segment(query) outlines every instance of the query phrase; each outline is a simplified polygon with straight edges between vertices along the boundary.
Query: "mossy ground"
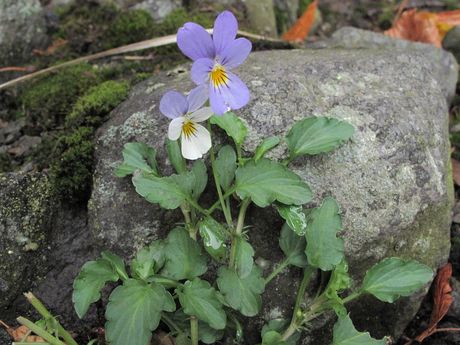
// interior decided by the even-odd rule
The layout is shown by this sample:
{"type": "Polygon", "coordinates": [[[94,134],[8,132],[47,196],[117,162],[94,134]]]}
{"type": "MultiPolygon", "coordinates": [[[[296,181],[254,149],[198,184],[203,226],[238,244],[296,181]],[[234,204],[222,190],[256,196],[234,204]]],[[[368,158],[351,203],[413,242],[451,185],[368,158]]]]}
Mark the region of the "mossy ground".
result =
{"type": "MultiPolygon", "coordinates": [[[[96,130],[105,120],[110,111],[127,97],[131,86],[161,70],[175,66],[186,61],[175,46],[167,46],[134,53],[140,59],[126,59],[122,56],[97,61],[96,64],[84,63],[62,69],[26,84],[11,92],[0,94],[8,104],[9,110],[5,120],[11,120],[22,117],[26,119],[25,134],[42,136],[42,143],[27,157],[23,158],[20,162],[31,162],[40,170],[47,169],[58,193],[67,200],[84,201],[89,195],[93,165],[94,135],[96,130]]],[[[59,7],[56,11],[59,21],[59,27],[52,32],[54,39],[63,39],[68,42],[51,55],[34,59],[33,64],[41,68],[87,54],[161,36],[172,34],[187,21],[194,21],[206,27],[211,27],[214,20],[214,13],[188,12],[184,9],[175,10],[160,23],[155,23],[148,13],[142,10],[122,11],[111,5],[101,5],[91,2],[85,2],[74,5],[59,7]]],[[[12,164],[12,159],[7,153],[0,155],[0,172],[11,171],[16,164],[12,164]]]]}

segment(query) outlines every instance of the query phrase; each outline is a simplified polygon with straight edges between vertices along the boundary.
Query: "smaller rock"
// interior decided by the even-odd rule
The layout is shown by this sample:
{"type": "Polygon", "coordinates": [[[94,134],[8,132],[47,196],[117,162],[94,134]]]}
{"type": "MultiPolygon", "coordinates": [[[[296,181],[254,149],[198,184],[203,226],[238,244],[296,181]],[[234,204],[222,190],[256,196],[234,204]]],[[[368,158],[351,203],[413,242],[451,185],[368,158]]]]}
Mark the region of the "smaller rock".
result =
{"type": "Polygon", "coordinates": [[[450,30],[446,35],[443,41],[443,48],[453,53],[459,63],[460,63],[460,26],[457,26],[450,30]]]}
{"type": "Polygon", "coordinates": [[[24,119],[20,119],[20,120],[9,122],[1,122],[0,125],[0,145],[7,145],[12,143],[18,139],[20,138],[21,132],[25,125],[25,123],[24,119]]]}
{"type": "Polygon", "coordinates": [[[247,0],[243,3],[245,3],[247,11],[247,18],[252,29],[259,34],[264,35],[275,37],[277,34],[275,13],[273,4],[273,0],[247,0]]]}
{"type": "Polygon", "coordinates": [[[179,0],[145,0],[131,7],[134,9],[141,9],[149,12],[152,17],[155,21],[160,21],[163,19],[173,11],[181,7],[183,3],[179,0]]]}

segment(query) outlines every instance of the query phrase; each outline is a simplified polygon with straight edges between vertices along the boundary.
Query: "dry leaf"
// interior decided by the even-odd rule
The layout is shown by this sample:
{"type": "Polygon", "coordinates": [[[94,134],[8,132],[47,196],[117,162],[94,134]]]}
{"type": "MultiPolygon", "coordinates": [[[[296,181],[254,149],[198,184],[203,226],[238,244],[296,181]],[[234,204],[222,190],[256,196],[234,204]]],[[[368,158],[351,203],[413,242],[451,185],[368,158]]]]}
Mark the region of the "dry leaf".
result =
{"type": "Polygon", "coordinates": [[[391,37],[413,41],[433,44],[437,47],[442,47],[442,41],[448,31],[456,25],[460,25],[460,10],[450,11],[435,13],[424,11],[418,11],[415,9],[411,9],[397,16],[392,28],[384,32],[387,35],[391,37]]]}
{"type": "Polygon", "coordinates": [[[453,158],[451,159],[453,175],[453,179],[456,185],[460,186],[460,162],[453,158]]]}
{"type": "Polygon", "coordinates": [[[48,56],[53,55],[56,51],[56,50],[65,45],[69,42],[68,41],[61,38],[57,38],[59,39],[54,40],[50,46],[45,50],[35,49],[33,50],[33,54],[40,56],[48,56]]]}
{"type": "Polygon", "coordinates": [[[154,334],[153,345],[174,345],[174,342],[172,337],[168,334],[164,332],[160,331],[154,334]]]}
{"type": "Polygon", "coordinates": [[[283,39],[292,42],[297,42],[305,40],[309,33],[315,21],[316,13],[318,4],[318,0],[315,0],[308,6],[306,10],[303,14],[289,30],[283,35],[283,39]]]}
{"type": "Polygon", "coordinates": [[[0,325],[1,325],[5,328],[7,332],[12,338],[14,342],[38,343],[46,343],[46,341],[42,338],[38,336],[32,335],[31,334],[30,336],[31,332],[26,326],[20,326],[16,328],[13,328],[9,326],[2,321],[0,319],[0,325]]]}
{"type": "Polygon", "coordinates": [[[438,324],[447,313],[453,301],[453,298],[450,293],[451,293],[452,289],[450,285],[450,279],[452,275],[452,266],[449,262],[439,270],[435,280],[434,294],[433,299],[433,307],[431,315],[429,324],[425,331],[415,338],[416,341],[421,342],[426,338],[430,336],[436,332],[437,326],[438,324]]]}

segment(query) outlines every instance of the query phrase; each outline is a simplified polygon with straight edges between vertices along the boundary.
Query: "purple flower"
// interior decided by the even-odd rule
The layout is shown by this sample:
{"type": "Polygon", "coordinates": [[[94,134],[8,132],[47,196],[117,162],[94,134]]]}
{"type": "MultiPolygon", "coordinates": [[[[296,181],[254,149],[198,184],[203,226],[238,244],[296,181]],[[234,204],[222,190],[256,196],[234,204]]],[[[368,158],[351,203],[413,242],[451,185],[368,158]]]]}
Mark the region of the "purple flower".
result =
{"type": "Polygon", "coordinates": [[[201,108],[207,100],[207,89],[203,86],[198,86],[190,92],[190,94],[186,97],[182,94],[176,91],[169,91],[164,94],[160,102],[160,112],[171,120],[168,131],[168,138],[171,140],[177,140],[181,137],[181,150],[183,157],[190,160],[194,160],[202,157],[211,147],[211,137],[209,131],[204,127],[198,123],[207,120],[213,113],[210,107],[201,108]]]}
{"type": "Polygon", "coordinates": [[[231,109],[239,109],[249,102],[249,91],[246,85],[230,70],[242,64],[248,56],[252,48],[251,42],[244,38],[236,38],[238,24],[234,15],[228,11],[224,11],[216,18],[212,36],[200,25],[189,22],[179,29],[177,36],[178,46],[185,55],[194,61],[191,71],[192,80],[198,85],[209,84],[209,95],[211,108],[215,113],[220,115],[231,109]]]}

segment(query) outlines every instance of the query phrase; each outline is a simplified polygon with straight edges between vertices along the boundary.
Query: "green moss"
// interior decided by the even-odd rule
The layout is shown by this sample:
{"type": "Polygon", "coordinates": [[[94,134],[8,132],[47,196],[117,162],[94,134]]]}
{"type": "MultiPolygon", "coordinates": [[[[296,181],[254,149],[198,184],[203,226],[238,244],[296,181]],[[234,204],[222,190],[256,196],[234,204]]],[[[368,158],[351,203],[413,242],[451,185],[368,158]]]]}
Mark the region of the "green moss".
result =
{"type": "Polygon", "coordinates": [[[58,139],[58,151],[61,152],[59,157],[53,161],[50,167],[50,171],[56,191],[66,200],[80,200],[89,197],[90,188],[93,165],[93,157],[94,147],[93,140],[94,128],[90,127],[80,127],[68,134],[61,135],[58,139]]]}
{"type": "Polygon", "coordinates": [[[105,35],[106,43],[106,48],[112,48],[147,39],[153,35],[154,22],[149,13],[143,10],[133,10],[125,12],[119,14],[105,35]]]}
{"type": "Polygon", "coordinates": [[[307,8],[312,2],[314,0],[299,0],[299,6],[297,14],[299,18],[303,13],[304,13],[307,8]]]}
{"type": "Polygon", "coordinates": [[[23,89],[20,98],[26,117],[28,123],[40,129],[50,129],[62,125],[66,115],[70,110],[77,99],[91,87],[101,81],[90,64],[81,64],[60,70],[54,74],[49,75],[34,82],[23,89]]]}
{"type": "Polygon", "coordinates": [[[160,36],[172,34],[175,34],[180,27],[187,22],[191,21],[201,25],[206,28],[212,28],[215,17],[212,13],[191,12],[187,12],[184,8],[180,8],[173,11],[167,16],[164,19],[161,23],[155,25],[153,32],[153,36],[160,36]]]}
{"type": "Polygon", "coordinates": [[[278,34],[282,34],[284,32],[288,29],[289,24],[288,20],[289,20],[287,12],[275,6],[274,9],[276,21],[277,30],[278,34]]]}
{"type": "Polygon", "coordinates": [[[127,82],[107,81],[99,85],[92,88],[76,102],[71,112],[66,118],[66,127],[85,126],[91,126],[96,127],[100,125],[104,119],[105,116],[128,96],[129,86],[127,82]]]}

